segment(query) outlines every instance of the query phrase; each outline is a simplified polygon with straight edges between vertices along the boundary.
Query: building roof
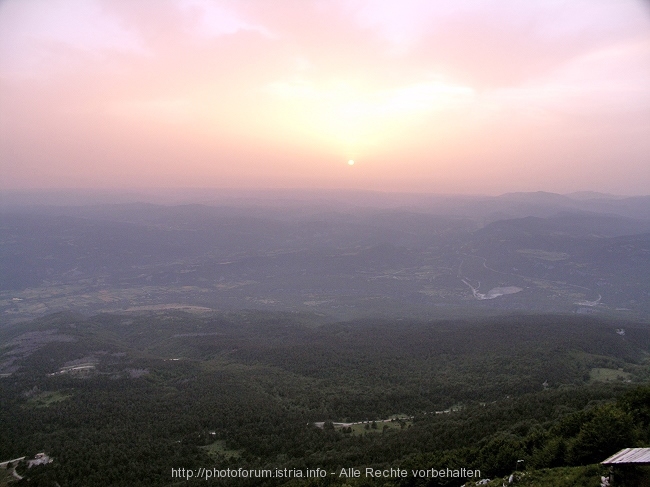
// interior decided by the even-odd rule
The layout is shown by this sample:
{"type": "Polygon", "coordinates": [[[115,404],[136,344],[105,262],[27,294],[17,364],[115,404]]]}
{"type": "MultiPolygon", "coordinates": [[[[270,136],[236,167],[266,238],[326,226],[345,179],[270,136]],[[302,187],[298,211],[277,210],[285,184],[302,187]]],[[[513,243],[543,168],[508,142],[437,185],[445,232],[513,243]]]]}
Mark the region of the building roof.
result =
{"type": "Polygon", "coordinates": [[[635,464],[636,465],[650,465],[650,448],[626,448],[613,455],[601,462],[601,464],[608,465],[635,464]]]}

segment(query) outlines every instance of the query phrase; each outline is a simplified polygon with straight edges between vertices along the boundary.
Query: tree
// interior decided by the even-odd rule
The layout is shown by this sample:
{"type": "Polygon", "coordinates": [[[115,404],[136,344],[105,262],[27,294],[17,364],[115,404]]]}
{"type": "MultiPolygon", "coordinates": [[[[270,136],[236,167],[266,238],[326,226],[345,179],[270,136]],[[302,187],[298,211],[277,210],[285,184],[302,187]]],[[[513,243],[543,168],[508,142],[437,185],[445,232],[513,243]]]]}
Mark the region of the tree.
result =
{"type": "Polygon", "coordinates": [[[631,415],[612,404],[608,404],[601,407],[596,410],[592,419],[582,425],[578,434],[570,445],[568,452],[569,462],[575,465],[582,464],[598,463],[622,448],[631,447],[635,445],[635,432],[634,423],[631,415]]]}

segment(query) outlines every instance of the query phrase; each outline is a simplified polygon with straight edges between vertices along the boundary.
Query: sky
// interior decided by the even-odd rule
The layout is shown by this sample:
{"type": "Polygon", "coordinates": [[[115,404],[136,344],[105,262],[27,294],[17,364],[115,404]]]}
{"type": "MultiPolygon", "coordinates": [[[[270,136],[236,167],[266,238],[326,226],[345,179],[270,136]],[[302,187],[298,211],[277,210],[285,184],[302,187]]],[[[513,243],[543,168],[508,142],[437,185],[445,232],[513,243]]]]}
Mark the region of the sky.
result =
{"type": "Polygon", "coordinates": [[[625,195],[650,194],[650,0],[108,0],[4,0],[0,2],[0,190],[88,188],[338,188],[396,192],[490,194],[518,191],[596,191],[625,195]]]}

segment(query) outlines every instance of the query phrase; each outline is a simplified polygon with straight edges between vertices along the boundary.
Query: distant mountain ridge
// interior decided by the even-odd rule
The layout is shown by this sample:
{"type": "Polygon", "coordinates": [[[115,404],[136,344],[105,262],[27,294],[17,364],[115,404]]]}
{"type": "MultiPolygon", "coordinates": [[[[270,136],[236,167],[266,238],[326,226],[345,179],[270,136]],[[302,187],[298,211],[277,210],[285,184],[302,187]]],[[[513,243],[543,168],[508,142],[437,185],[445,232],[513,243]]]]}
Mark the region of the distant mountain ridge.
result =
{"type": "Polygon", "coordinates": [[[379,207],[347,204],[343,201],[283,203],[279,206],[186,204],[171,206],[137,203],[58,207],[48,206],[22,207],[0,213],[0,318],[13,321],[73,308],[88,313],[155,306],[176,306],[180,303],[211,309],[265,309],[289,311],[314,311],[343,318],[383,314],[438,315],[447,308],[451,316],[459,310],[521,310],[551,312],[610,313],[640,320],[650,316],[650,296],[647,290],[647,277],[650,273],[650,219],[641,217],[650,211],[650,197],[577,201],[563,195],[539,192],[480,198],[410,195],[408,199],[395,199],[379,207]],[[599,205],[613,211],[594,211],[599,205]]]}

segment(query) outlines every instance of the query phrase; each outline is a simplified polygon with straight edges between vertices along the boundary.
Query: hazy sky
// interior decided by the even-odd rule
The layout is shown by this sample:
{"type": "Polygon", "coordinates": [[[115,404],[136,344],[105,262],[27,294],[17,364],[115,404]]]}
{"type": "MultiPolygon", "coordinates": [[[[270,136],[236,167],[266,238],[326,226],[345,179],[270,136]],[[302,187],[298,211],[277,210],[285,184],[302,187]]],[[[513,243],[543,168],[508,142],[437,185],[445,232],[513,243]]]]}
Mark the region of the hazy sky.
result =
{"type": "Polygon", "coordinates": [[[281,187],[352,188],[393,191],[496,194],[508,191],[601,191],[622,194],[650,194],[650,1],[642,0],[109,0],[5,0],[0,3],[0,189],[61,188],[214,187],[270,188],[281,187]]]}

